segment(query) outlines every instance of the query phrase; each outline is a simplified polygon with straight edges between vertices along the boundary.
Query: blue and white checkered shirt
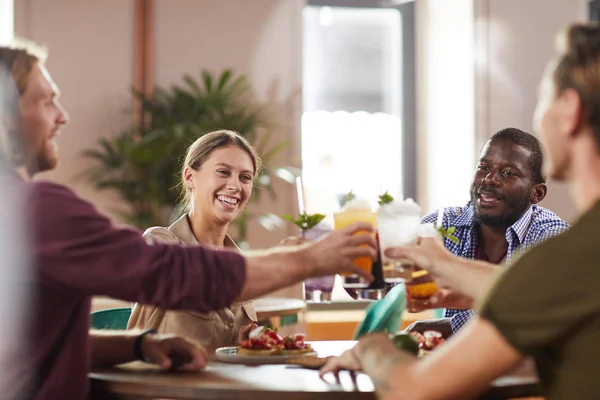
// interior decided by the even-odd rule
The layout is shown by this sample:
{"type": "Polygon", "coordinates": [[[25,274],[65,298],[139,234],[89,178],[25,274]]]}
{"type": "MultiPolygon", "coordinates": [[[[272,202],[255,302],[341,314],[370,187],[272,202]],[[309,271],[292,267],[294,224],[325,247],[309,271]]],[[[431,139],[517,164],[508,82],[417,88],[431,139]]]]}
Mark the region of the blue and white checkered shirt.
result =
{"type": "MultiPolygon", "coordinates": [[[[524,250],[568,229],[569,225],[550,210],[533,204],[506,232],[508,247],[506,258],[507,264],[515,254],[517,250],[524,250]]],[[[474,259],[478,243],[478,236],[474,218],[474,207],[470,201],[463,207],[453,207],[444,209],[443,227],[447,229],[450,225],[456,227],[454,234],[459,240],[461,244],[456,244],[448,239],[444,240],[445,247],[454,254],[465,258],[474,259]]],[[[458,331],[476,312],[472,310],[445,309],[445,317],[451,318],[451,325],[453,332],[458,331]]],[[[437,219],[437,211],[424,217],[421,223],[435,223],[437,219]]]]}

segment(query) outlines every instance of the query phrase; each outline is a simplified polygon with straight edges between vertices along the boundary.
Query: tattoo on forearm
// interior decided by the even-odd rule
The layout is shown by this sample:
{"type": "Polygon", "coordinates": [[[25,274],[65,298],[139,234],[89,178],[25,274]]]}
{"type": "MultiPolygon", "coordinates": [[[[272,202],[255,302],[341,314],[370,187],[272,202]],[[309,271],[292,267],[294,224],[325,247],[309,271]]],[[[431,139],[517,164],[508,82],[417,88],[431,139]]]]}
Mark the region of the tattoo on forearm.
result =
{"type": "Polygon", "coordinates": [[[385,396],[391,389],[390,382],[397,377],[395,373],[397,367],[410,361],[415,358],[397,350],[393,343],[384,339],[379,338],[370,340],[364,342],[362,351],[361,362],[363,369],[371,378],[378,396],[385,396]]]}
{"type": "Polygon", "coordinates": [[[378,397],[385,396],[388,392],[389,394],[390,388],[386,378],[375,378],[373,377],[371,378],[375,387],[375,392],[378,397]]]}

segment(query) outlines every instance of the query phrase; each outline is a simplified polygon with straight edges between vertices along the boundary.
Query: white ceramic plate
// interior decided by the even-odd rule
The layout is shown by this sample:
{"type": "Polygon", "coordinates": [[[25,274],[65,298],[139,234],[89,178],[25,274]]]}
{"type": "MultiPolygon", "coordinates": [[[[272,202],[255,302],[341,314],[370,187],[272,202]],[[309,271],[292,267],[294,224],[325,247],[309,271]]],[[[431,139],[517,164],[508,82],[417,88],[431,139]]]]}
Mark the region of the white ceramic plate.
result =
{"type": "Polygon", "coordinates": [[[220,361],[232,363],[247,364],[257,365],[262,364],[285,364],[287,360],[307,356],[316,356],[318,352],[303,353],[305,354],[261,356],[239,355],[238,353],[239,347],[221,347],[216,350],[216,356],[220,361]]]}

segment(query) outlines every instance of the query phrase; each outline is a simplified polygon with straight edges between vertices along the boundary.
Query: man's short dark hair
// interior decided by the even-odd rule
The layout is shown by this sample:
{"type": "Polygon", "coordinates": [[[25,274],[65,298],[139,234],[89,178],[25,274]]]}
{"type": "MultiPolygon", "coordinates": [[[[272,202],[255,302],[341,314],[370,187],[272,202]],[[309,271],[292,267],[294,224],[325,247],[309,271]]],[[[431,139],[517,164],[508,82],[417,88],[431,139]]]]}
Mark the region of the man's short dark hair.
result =
{"type": "Polygon", "coordinates": [[[512,142],[530,151],[531,155],[529,159],[529,162],[532,174],[533,183],[536,184],[545,183],[545,178],[542,173],[543,155],[540,142],[535,136],[516,128],[505,128],[494,134],[490,139],[490,141],[503,140],[512,142]]]}

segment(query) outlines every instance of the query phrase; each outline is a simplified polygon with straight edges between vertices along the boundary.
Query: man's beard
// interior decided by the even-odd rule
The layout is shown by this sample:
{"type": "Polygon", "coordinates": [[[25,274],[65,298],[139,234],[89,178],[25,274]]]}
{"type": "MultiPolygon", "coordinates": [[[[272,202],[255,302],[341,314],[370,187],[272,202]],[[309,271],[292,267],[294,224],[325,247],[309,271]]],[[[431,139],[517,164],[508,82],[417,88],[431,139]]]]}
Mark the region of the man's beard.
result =
{"type": "Polygon", "coordinates": [[[497,194],[496,190],[488,186],[480,186],[471,190],[471,200],[473,204],[475,221],[483,225],[491,227],[509,227],[515,223],[528,209],[531,205],[530,201],[531,191],[528,191],[527,195],[521,198],[517,197],[509,197],[503,199],[507,213],[499,215],[492,215],[480,214],[478,211],[477,203],[478,196],[477,192],[480,190],[492,194],[497,194]]]}

